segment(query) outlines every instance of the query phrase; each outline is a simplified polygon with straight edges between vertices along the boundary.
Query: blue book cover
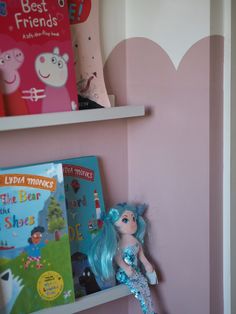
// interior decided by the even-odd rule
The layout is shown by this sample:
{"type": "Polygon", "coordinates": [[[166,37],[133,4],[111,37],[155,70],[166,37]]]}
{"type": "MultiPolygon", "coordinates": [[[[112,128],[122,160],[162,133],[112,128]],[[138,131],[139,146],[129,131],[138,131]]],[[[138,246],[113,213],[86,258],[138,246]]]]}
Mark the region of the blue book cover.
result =
{"type": "Polygon", "coordinates": [[[94,276],[89,266],[87,255],[88,255],[88,251],[94,238],[100,231],[102,227],[101,215],[105,210],[101,180],[100,175],[98,158],[95,156],[86,156],[59,161],[63,163],[63,169],[66,201],[70,243],[71,251],[71,257],[73,273],[75,297],[78,297],[96,292],[109,287],[113,286],[116,282],[102,282],[94,276]]]}
{"type": "Polygon", "coordinates": [[[34,312],[44,308],[74,302],[74,296],[70,250],[66,209],[62,165],[54,163],[45,164],[23,167],[19,167],[0,171],[0,314],[25,314],[34,312]]]}

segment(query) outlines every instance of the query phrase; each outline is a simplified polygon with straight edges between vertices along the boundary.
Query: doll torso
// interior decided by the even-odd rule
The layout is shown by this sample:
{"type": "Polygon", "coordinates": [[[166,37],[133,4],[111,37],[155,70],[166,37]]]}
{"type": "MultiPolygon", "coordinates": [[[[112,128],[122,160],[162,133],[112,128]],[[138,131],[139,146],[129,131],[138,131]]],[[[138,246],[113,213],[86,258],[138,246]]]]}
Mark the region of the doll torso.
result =
{"type": "MultiPolygon", "coordinates": [[[[140,243],[138,242],[136,238],[131,235],[122,235],[120,239],[117,253],[126,265],[130,266],[135,270],[135,274],[137,272],[139,273],[140,271],[138,267],[138,255],[140,247],[140,243]]],[[[118,281],[125,281],[128,277],[125,272],[125,271],[120,264],[120,266],[117,272],[117,276],[116,276],[118,281]]]]}
{"type": "MultiPolygon", "coordinates": [[[[134,277],[141,272],[140,271],[138,267],[138,259],[137,257],[139,249],[139,245],[137,241],[135,244],[127,246],[121,249],[118,250],[120,251],[119,253],[121,256],[123,261],[128,265],[132,267],[135,271],[133,275],[134,277]]],[[[126,273],[122,267],[119,267],[117,272],[116,275],[117,280],[121,283],[127,284],[130,281],[131,277],[128,277],[126,273]]]]}
{"type": "Polygon", "coordinates": [[[140,244],[136,243],[132,245],[122,249],[121,256],[122,254],[122,258],[126,264],[133,267],[137,267],[138,259],[137,260],[137,255],[139,251],[139,245],[140,244]]]}

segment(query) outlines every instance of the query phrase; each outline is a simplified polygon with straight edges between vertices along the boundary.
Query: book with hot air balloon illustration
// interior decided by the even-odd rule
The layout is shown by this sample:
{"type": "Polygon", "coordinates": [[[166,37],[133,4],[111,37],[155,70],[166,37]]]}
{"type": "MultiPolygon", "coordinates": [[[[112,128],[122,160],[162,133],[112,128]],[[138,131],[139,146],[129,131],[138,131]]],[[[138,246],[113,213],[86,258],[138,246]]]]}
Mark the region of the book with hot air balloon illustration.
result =
{"type": "Polygon", "coordinates": [[[95,156],[85,156],[71,159],[61,160],[63,167],[67,213],[68,220],[69,236],[71,251],[71,257],[73,273],[75,297],[78,297],[96,292],[114,285],[114,282],[101,282],[99,278],[95,278],[90,268],[87,257],[88,251],[94,238],[101,230],[103,222],[102,221],[102,214],[105,210],[98,158],[95,156]]]}
{"type": "Polygon", "coordinates": [[[45,308],[70,303],[74,301],[72,270],[70,258],[70,249],[64,188],[64,182],[62,164],[48,163],[39,165],[10,168],[0,171],[0,302],[0,314],[8,314],[31,313],[45,308]]]}

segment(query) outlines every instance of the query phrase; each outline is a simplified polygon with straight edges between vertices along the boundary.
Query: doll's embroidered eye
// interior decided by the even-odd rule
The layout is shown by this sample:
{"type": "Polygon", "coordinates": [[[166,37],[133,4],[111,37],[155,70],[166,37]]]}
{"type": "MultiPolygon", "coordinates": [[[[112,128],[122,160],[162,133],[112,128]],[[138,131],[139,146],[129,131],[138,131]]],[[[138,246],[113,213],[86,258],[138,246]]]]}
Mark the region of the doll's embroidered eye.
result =
{"type": "Polygon", "coordinates": [[[135,216],[133,216],[133,220],[135,223],[136,219],[135,216]]]}
{"type": "Polygon", "coordinates": [[[127,224],[129,222],[128,218],[123,218],[122,221],[123,222],[127,224]]]}

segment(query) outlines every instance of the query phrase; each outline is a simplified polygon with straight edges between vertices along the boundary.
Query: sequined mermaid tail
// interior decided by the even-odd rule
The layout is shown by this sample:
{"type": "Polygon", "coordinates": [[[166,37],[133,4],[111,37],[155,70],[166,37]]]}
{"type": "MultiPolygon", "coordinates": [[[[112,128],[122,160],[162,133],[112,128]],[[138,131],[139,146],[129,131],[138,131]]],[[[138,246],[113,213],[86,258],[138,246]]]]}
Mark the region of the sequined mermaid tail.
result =
{"type": "Polygon", "coordinates": [[[143,313],[146,314],[156,314],[154,311],[151,298],[151,295],[147,280],[136,266],[134,274],[130,277],[127,276],[123,269],[120,268],[117,273],[116,277],[119,282],[123,284],[126,284],[130,290],[138,300],[140,304],[143,313]]]}

